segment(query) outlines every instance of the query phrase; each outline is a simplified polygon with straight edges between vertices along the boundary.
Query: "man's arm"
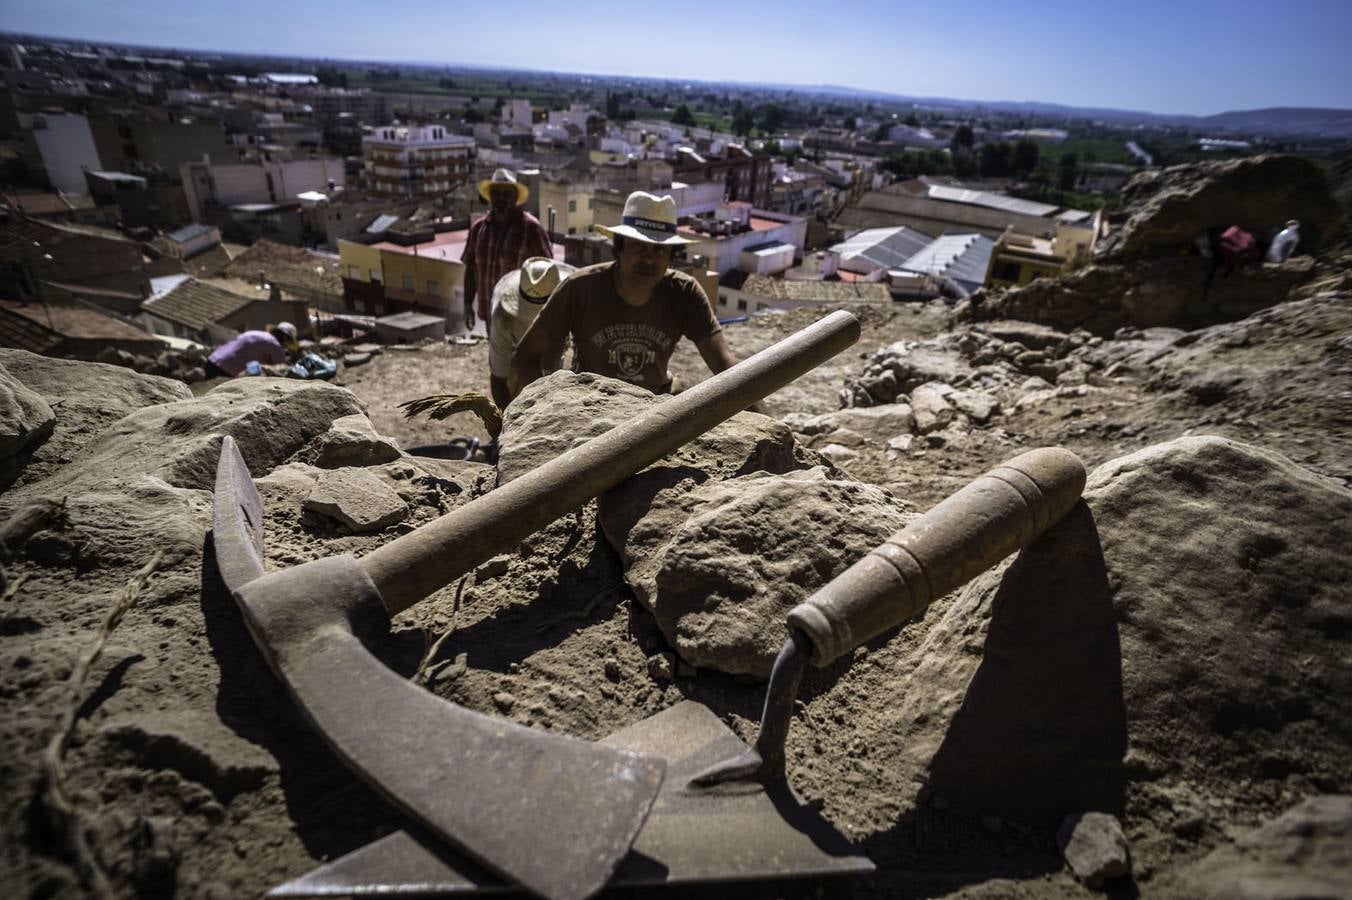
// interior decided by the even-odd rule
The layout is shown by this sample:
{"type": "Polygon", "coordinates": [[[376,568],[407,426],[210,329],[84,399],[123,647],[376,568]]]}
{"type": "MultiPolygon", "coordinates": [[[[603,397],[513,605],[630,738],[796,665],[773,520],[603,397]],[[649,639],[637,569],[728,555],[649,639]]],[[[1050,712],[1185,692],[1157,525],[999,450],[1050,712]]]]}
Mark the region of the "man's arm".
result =
{"type": "MultiPolygon", "coordinates": [[[[696,346],[705,363],[713,374],[717,374],[736,364],[738,361],[730,349],[721,331],[713,333],[703,340],[696,342],[696,346]]],[[[747,408],[753,411],[769,416],[768,408],[760,401],[747,408]]]]}
{"type": "Polygon", "coordinates": [[[525,386],[542,377],[544,361],[555,359],[563,350],[562,342],[556,341],[537,319],[526,332],[512,357],[511,363],[512,377],[508,384],[514,389],[512,394],[514,398],[525,386]]]}

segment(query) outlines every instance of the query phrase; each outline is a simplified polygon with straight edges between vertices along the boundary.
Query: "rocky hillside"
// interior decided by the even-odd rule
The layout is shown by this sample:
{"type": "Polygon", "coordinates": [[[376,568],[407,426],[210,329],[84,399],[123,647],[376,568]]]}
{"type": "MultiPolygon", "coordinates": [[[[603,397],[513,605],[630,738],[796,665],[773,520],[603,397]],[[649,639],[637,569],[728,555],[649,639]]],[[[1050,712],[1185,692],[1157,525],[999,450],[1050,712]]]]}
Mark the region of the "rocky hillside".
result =
{"type": "MultiPolygon", "coordinates": [[[[1026,550],[805,682],[788,741],[790,783],[879,866],[850,885],[856,896],[1083,897],[1086,883],[1149,898],[1352,896],[1352,676],[1352,565],[1352,292],[1301,293],[1299,285],[1252,316],[1207,327],[1055,327],[1003,318],[951,323],[942,305],[861,308],[862,342],[770,398],[772,418],[743,413],[583,510],[500,555],[366,639],[382,661],[454,703],[533,727],[598,739],[689,698],[705,704],[749,740],[786,610],[880,539],[983,471],[1031,446],[1064,445],[1092,469],[1083,504],[1026,550]]],[[[117,896],[251,897],[401,826],[399,818],[332,755],[271,676],[216,571],[208,537],[213,467],[224,434],[236,439],[258,482],[269,568],[342,552],[366,553],[657,401],[620,384],[562,373],[535,385],[507,411],[499,466],[431,460],[400,449],[481,431],[469,415],[437,423],[400,418],[396,404],[420,395],[486,388],[485,348],[443,345],[388,352],[330,385],[264,378],[185,386],[112,366],[0,352],[4,599],[0,603],[0,787],[0,880],[12,896],[86,897],[96,882],[74,835],[117,896]],[[71,686],[113,603],[134,599],[80,686],[71,686]],[[58,776],[75,818],[52,801],[49,744],[72,721],[58,776]]],[[[799,311],[728,327],[729,342],[744,357],[810,322],[818,313],[799,311]]],[[[674,363],[685,384],[702,378],[699,357],[686,346],[674,363]]],[[[740,888],[738,896],[783,896],[782,886],[740,888]]]]}

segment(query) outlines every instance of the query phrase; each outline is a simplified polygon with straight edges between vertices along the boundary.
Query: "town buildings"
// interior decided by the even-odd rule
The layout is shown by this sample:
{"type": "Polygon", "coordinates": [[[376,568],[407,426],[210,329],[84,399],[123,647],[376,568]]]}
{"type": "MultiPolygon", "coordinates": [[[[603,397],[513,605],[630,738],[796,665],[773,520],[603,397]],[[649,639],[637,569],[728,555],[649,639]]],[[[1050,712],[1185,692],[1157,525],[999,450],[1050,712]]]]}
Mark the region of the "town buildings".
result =
{"type": "Polygon", "coordinates": [[[397,197],[433,197],[448,192],[469,181],[471,172],[469,157],[475,142],[470,138],[452,134],[443,125],[411,126],[380,126],[362,141],[363,155],[368,186],[372,191],[397,197]]]}

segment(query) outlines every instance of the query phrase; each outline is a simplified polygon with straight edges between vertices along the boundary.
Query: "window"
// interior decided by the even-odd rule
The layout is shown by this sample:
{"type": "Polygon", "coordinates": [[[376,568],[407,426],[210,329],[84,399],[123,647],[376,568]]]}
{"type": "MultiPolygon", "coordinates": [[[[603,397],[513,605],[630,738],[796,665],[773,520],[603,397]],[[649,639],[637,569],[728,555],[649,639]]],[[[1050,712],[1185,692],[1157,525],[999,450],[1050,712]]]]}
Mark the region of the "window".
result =
{"type": "Polygon", "coordinates": [[[996,280],[1014,282],[1019,282],[1021,266],[1015,262],[1001,262],[995,268],[991,276],[996,280]]]}
{"type": "Polygon", "coordinates": [[[428,280],[426,283],[426,293],[430,295],[437,295],[439,292],[439,285],[437,281],[433,280],[428,280]]]}
{"type": "Polygon", "coordinates": [[[747,301],[744,299],[739,299],[737,302],[737,309],[740,311],[747,311],[747,301]]]}
{"type": "Polygon", "coordinates": [[[408,274],[402,275],[402,289],[409,291],[415,291],[415,281],[413,276],[408,274]]]}
{"type": "Polygon", "coordinates": [[[568,211],[571,213],[575,213],[577,210],[577,206],[576,199],[570,199],[568,202],[568,211]]]}
{"type": "Polygon", "coordinates": [[[378,284],[382,283],[382,277],[380,271],[376,269],[369,269],[370,282],[378,284]]]}
{"type": "Polygon", "coordinates": [[[726,294],[720,293],[718,296],[718,303],[720,306],[727,307],[728,305],[728,298],[726,294]]]}
{"type": "Polygon", "coordinates": [[[593,210],[593,198],[588,196],[587,202],[587,206],[588,210],[593,210]]]}
{"type": "Polygon", "coordinates": [[[574,227],[570,227],[567,232],[570,236],[576,233],[576,228],[574,227]]]}
{"type": "Polygon", "coordinates": [[[360,267],[353,265],[348,266],[349,274],[349,278],[355,280],[359,280],[361,276],[360,273],[360,267]]]}

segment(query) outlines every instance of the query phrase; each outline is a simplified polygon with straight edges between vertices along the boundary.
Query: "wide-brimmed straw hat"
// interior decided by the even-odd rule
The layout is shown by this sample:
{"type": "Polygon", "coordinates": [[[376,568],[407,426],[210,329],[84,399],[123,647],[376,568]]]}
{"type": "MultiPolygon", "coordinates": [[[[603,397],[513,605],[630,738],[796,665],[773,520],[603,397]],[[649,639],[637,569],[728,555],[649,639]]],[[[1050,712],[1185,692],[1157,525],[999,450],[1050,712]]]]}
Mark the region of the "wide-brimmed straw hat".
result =
{"type": "Polygon", "coordinates": [[[531,257],[522,264],[516,286],[512,287],[513,279],[504,276],[495,287],[495,300],[507,314],[527,322],[532,321],[560,283],[575,271],[575,267],[546,257],[531,257]]]}
{"type": "Polygon", "coordinates": [[[669,196],[660,197],[643,191],[635,191],[628,196],[623,209],[621,225],[611,227],[596,225],[595,230],[605,236],[621,236],[649,243],[665,245],[682,245],[694,242],[677,234],[678,215],[675,200],[669,196]]]}
{"type": "Polygon", "coordinates": [[[497,168],[491,178],[481,180],[478,185],[478,191],[481,197],[486,201],[490,200],[490,188],[495,185],[505,185],[514,187],[517,192],[516,206],[524,203],[529,195],[529,189],[518,181],[514,173],[507,168],[497,168]]]}

